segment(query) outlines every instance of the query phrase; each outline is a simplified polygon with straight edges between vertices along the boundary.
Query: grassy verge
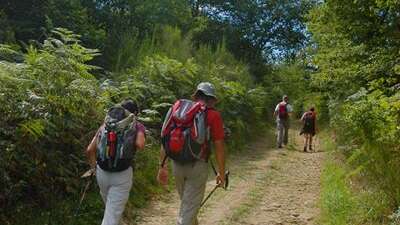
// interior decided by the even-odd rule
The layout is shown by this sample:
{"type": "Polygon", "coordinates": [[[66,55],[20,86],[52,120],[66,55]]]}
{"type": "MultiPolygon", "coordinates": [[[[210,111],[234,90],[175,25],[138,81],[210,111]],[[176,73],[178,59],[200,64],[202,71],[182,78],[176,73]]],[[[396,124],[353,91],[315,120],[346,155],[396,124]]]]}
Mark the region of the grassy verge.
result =
{"type": "Polygon", "coordinates": [[[364,179],[359,171],[350,167],[347,162],[338,150],[334,142],[329,137],[327,133],[321,135],[323,145],[322,147],[328,154],[321,178],[322,187],[320,204],[321,212],[320,224],[325,225],[388,225],[396,224],[396,215],[392,215],[393,219],[389,219],[390,211],[387,199],[383,192],[368,184],[364,179]]]}

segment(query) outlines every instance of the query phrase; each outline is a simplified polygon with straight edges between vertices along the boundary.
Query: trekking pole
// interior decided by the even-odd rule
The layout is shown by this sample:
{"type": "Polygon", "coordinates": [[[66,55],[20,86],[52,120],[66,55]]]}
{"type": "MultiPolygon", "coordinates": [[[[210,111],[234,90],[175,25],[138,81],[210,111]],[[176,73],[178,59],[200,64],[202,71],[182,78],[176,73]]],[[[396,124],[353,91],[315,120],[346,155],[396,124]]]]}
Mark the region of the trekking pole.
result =
{"type": "Polygon", "coordinates": [[[219,187],[217,184],[212,190],[202,202],[200,206],[201,208],[203,206],[212,195],[217,189],[219,187]]]}
{"type": "MultiPolygon", "coordinates": [[[[316,143],[317,139],[319,142],[317,135],[318,134],[315,134],[313,143],[314,147],[313,145],[314,152],[317,152],[320,150],[317,151],[316,146],[317,146],[316,143]]],[[[318,146],[320,147],[319,143],[318,146]]]]}
{"type": "MultiPolygon", "coordinates": [[[[89,190],[90,185],[92,184],[93,180],[91,179],[95,173],[95,170],[93,169],[91,169],[87,171],[80,177],[83,178],[89,178],[89,180],[87,181],[85,186],[82,192],[82,194],[79,200],[79,202],[78,206],[75,211],[73,215],[73,217],[72,222],[76,222],[75,221],[80,211],[81,206],[84,199],[88,190],[89,190]]],[[[72,224],[74,224],[73,223],[69,223],[72,224]]]]}
{"type": "MultiPolygon", "coordinates": [[[[230,172],[228,169],[225,173],[225,185],[224,189],[227,189],[229,185],[229,178],[230,172]]],[[[218,174],[214,165],[211,159],[210,162],[212,168],[215,175],[216,177],[218,174]]]]}
{"type": "Polygon", "coordinates": [[[217,172],[215,167],[211,159],[210,162],[212,168],[215,175],[216,176],[217,176],[217,172]]]}
{"type": "MultiPolygon", "coordinates": [[[[200,206],[201,208],[213,194],[219,187],[219,185],[216,185],[210,192],[207,196],[202,202],[200,206]]],[[[226,190],[228,188],[229,184],[229,176],[230,172],[228,171],[226,171],[225,174],[225,184],[223,188],[226,190]]],[[[212,166],[215,172],[216,172],[215,168],[216,167],[212,166]]]]}

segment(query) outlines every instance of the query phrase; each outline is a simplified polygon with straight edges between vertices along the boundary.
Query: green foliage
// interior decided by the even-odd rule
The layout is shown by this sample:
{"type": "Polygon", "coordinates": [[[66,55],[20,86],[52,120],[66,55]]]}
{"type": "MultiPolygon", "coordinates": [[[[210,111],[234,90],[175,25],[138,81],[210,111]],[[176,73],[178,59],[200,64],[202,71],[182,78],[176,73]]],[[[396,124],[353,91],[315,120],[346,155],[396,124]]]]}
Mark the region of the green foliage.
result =
{"type": "Polygon", "coordinates": [[[345,170],[337,165],[331,163],[326,165],[325,166],[322,175],[322,200],[321,198],[322,213],[321,217],[323,218],[322,224],[331,225],[344,225],[351,224],[351,219],[353,218],[355,209],[354,205],[354,199],[353,199],[347,184],[346,174],[345,170]]]}
{"type": "MultiPolygon", "coordinates": [[[[233,132],[229,145],[237,148],[260,128],[266,110],[273,107],[276,102],[271,96],[275,96],[274,80],[270,78],[267,88],[255,83],[270,75],[273,67],[267,64],[277,58],[293,57],[296,50],[303,48],[307,38],[302,17],[312,3],[299,1],[292,2],[248,1],[243,2],[154,0],[147,1],[129,0],[104,0],[92,1],[74,0],[14,1],[4,0],[0,14],[0,43],[5,45],[0,45],[0,88],[0,148],[6,151],[0,155],[0,175],[5,178],[0,181],[0,207],[8,209],[0,214],[0,224],[24,224],[28,218],[32,224],[43,224],[69,220],[82,182],[76,178],[86,168],[82,151],[99,125],[108,107],[128,97],[138,101],[142,110],[138,118],[149,128],[148,138],[152,151],[139,154],[133,198],[139,202],[135,206],[144,204],[151,194],[159,191],[155,185],[154,172],[157,159],[154,153],[161,121],[168,107],[178,98],[190,98],[196,85],[202,81],[210,81],[217,87],[219,98],[218,109],[222,112],[225,123],[233,132]],[[14,218],[15,213],[25,212],[24,216],[14,218]],[[99,49],[102,55],[97,51],[82,46],[99,49]],[[223,19],[220,15],[233,15],[223,19]],[[56,27],[64,27],[69,29],[53,29],[56,27]],[[39,214],[34,208],[42,209],[39,214]]],[[[102,207],[101,202],[92,192],[83,208],[83,214],[75,224],[98,224],[102,207]]],[[[295,69],[281,70],[280,77],[296,82],[295,69]]]]}
{"type": "MultiPolygon", "coordinates": [[[[347,164],[354,170],[352,174],[366,180],[376,193],[381,193],[385,199],[377,213],[373,216],[367,213],[363,214],[365,218],[380,224],[389,213],[398,208],[400,201],[400,181],[398,177],[400,136],[399,89],[400,77],[398,71],[400,44],[400,30],[398,25],[399,5],[398,1],[386,1],[370,0],[349,2],[340,0],[333,0],[322,3],[311,12],[309,26],[315,42],[313,62],[318,69],[312,76],[312,84],[322,95],[330,116],[332,126],[336,131],[338,143],[343,146],[343,153],[348,157],[347,164]]],[[[379,197],[372,193],[366,193],[366,197],[378,201],[379,197]]],[[[357,204],[363,199],[356,199],[357,204]]]]}
{"type": "MultiPolygon", "coordinates": [[[[5,223],[22,224],[19,218],[12,219],[13,212],[24,211],[33,224],[42,224],[46,221],[70,221],[82,183],[78,177],[86,167],[82,151],[101,122],[105,111],[108,107],[126,98],[132,98],[137,101],[142,109],[139,118],[149,130],[147,151],[138,153],[136,163],[135,182],[129,207],[142,207],[154,193],[160,192],[155,180],[155,176],[158,165],[158,134],[162,120],[168,108],[177,98],[190,98],[197,84],[202,81],[210,81],[216,85],[219,101],[217,107],[222,113],[225,123],[232,131],[232,138],[229,144],[237,149],[260,128],[267,96],[263,88],[255,86],[250,78],[247,65],[237,61],[225,48],[223,44],[216,50],[203,46],[197,52],[177,28],[164,27],[162,37],[151,42],[144,41],[140,43],[153,49],[133,56],[138,63],[125,63],[120,71],[108,74],[109,78],[100,82],[91,73],[97,68],[87,63],[100,53],[95,50],[84,48],[79,41],[79,36],[65,29],[58,29],[38,47],[30,46],[24,55],[3,45],[1,51],[5,55],[22,55],[24,59],[23,63],[0,61],[0,102],[3,106],[0,111],[4,118],[1,122],[0,137],[0,147],[6,149],[6,153],[2,155],[0,168],[6,179],[1,181],[1,198],[8,213],[1,215],[0,220],[5,223]],[[26,210],[33,206],[41,206],[42,215],[34,217],[36,210],[26,210]],[[177,44],[181,46],[180,50],[172,50],[168,47],[177,44]]],[[[82,207],[82,216],[74,222],[78,224],[100,223],[102,204],[91,191],[86,203],[82,207]]],[[[5,60],[14,58],[2,56],[5,60]]],[[[126,57],[132,56],[128,51],[126,57]]]]}
{"type": "MultiPolygon", "coordinates": [[[[98,53],[94,50],[87,49],[80,45],[75,35],[65,29],[56,29],[53,37],[47,39],[39,49],[32,46],[26,51],[24,63],[17,64],[1,61],[0,66],[0,102],[1,106],[0,112],[2,116],[0,134],[0,148],[5,150],[1,155],[1,166],[0,170],[4,179],[1,179],[1,201],[5,208],[22,210],[28,205],[41,205],[47,207],[53,204],[56,199],[51,199],[47,197],[77,192],[79,182],[76,178],[85,162],[80,157],[85,146],[87,135],[94,130],[99,117],[97,106],[97,82],[90,72],[93,68],[85,63],[90,60],[98,53]],[[25,201],[29,204],[26,206],[20,204],[25,201]]],[[[6,211],[12,215],[14,211],[6,211]]]]}
{"type": "MultiPolygon", "coordinates": [[[[313,5],[313,1],[269,1],[265,0],[257,1],[250,0],[234,1],[228,0],[224,1],[207,0],[203,1],[197,1],[197,9],[202,13],[214,19],[223,30],[229,24],[233,29],[226,29],[227,35],[240,35],[239,40],[230,37],[229,49],[236,54],[240,55],[245,52],[248,54],[242,55],[242,59],[255,60],[256,52],[263,54],[265,60],[274,60],[280,58],[290,58],[294,56],[297,51],[303,48],[307,38],[307,33],[305,29],[304,17],[307,12],[313,5]],[[252,49],[247,52],[248,48],[252,49]]],[[[203,38],[211,40],[219,36],[214,34],[203,38]]]]}
{"type": "Polygon", "coordinates": [[[378,92],[374,92],[369,95],[359,97],[358,101],[351,101],[342,105],[343,116],[337,117],[337,131],[342,134],[340,142],[353,145],[353,151],[347,153],[352,159],[351,164],[356,167],[361,168],[361,173],[371,178],[371,183],[380,188],[390,199],[392,207],[398,205],[400,198],[400,190],[396,184],[400,184],[400,181],[397,174],[397,169],[399,166],[399,151],[400,141],[399,143],[400,130],[398,126],[399,122],[399,117],[398,113],[400,108],[399,94],[392,97],[387,97],[378,92]]]}
{"type": "MultiPolygon", "coordinates": [[[[321,210],[320,224],[341,224],[345,225],[350,224],[364,224],[369,225],[388,224],[388,218],[381,215],[388,215],[390,211],[387,206],[390,200],[386,193],[380,189],[367,184],[368,179],[359,176],[360,170],[355,170],[347,164],[349,160],[356,160],[350,157],[347,162],[343,161],[339,146],[336,145],[330,136],[326,133],[322,133],[323,147],[329,154],[321,176],[322,187],[320,204],[321,210]]],[[[392,215],[394,221],[396,215],[392,215]]]]}
{"type": "Polygon", "coordinates": [[[294,108],[294,111],[298,114],[300,114],[296,116],[300,117],[303,111],[308,109],[310,106],[316,104],[311,100],[309,104],[307,101],[310,96],[310,80],[309,82],[310,72],[306,68],[299,59],[297,62],[282,64],[275,67],[273,73],[273,77],[267,77],[264,81],[264,86],[268,88],[275,101],[274,104],[281,101],[283,95],[288,95],[290,102],[294,108]]]}
{"type": "MultiPolygon", "coordinates": [[[[194,46],[209,45],[215,48],[225,39],[227,48],[234,56],[250,65],[251,74],[260,81],[270,72],[267,63],[276,62],[280,59],[293,58],[298,50],[303,49],[309,38],[304,23],[306,13],[313,6],[315,1],[254,1],[250,0],[234,1],[221,1],[209,0],[205,1],[151,0],[142,1],[138,0],[72,0],[68,1],[58,0],[26,0],[22,2],[17,2],[10,0],[3,0],[0,15],[0,43],[12,43],[18,44],[44,40],[48,32],[56,27],[64,27],[82,35],[82,39],[85,46],[100,49],[104,54],[95,60],[95,64],[101,66],[106,69],[118,72],[140,61],[139,52],[143,50],[138,48],[146,38],[152,37],[163,38],[157,31],[162,27],[169,26],[177,28],[186,34],[187,40],[193,39],[194,46]]],[[[168,49],[171,53],[175,51],[181,53],[178,42],[170,42],[176,45],[168,49]]],[[[175,54],[172,58],[179,60],[185,59],[186,54],[175,54]]],[[[163,42],[166,47],[170,47],[167,42],[163,42]]],[[[156,48],[162,50],[163,46],[156,48]]]]}

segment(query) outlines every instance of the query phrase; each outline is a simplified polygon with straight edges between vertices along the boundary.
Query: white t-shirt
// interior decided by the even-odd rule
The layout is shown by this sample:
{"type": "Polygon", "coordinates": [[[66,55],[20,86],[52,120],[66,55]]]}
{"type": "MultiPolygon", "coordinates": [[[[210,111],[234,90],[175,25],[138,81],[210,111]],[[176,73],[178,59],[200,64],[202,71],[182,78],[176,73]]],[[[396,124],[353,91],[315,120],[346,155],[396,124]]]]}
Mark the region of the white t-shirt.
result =
{"type": "MultiPolygon", "coordinates": [[[[275,109],[275,113],[278,113],[279,109],[279,105],[283,103],[286,104],[286,108],[288,113],[292,113],[293,112],[293,108],[290,104],[283,101],[277,104],[275,109]]],[[[281,120],[280,119],[278,115],[276,118],[277,118],[277,121],[281,120]]]]}

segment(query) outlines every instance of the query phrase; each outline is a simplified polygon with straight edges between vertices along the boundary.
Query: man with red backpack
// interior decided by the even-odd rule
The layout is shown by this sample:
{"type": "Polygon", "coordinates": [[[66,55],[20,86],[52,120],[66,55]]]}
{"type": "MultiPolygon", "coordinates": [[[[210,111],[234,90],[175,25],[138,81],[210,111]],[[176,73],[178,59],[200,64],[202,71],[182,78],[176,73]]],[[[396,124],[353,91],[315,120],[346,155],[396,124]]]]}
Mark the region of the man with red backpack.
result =
{"type": "Polygon", "coordinates": [[[277,147],[281,149],[283,144],[286,145],[288,144],[288,134],[290,123],[290,115],[293,111],[292,107],[288,102],[288,96],[284,95],[283,97],[283,101],[277,104],[276,108],[275,106],[274,117],[276,118],[277,126],[277,147]]]}
{"type": "Polygon", "coordinates": [[[164,185],[168,184],[168,171],[166,162],[167,158],[171,158],[173,162],[173,172],[176,184],[176,188],[179,194],[181,201],[180,208],[177,221],[177,225],[198,225],[197,215],[204,196],[208,174],[208,162],[211,152],[211,145],[213,144],[218,168],[218,172],[216,178],[216,182],[219,187],[224,187],[225,179],[225,162],[224,131],[222,118],[220,114],[214,107],[217,101],[214,87],[211,83],[203,82],[198,85],[196,90],[192,97],[194,101],[186,100],[178,100],[169,110],[164,121],[161,135],[162,139],[162,144],[160,154],[160,167],[157,178],[160,183],[164,185]]]}

